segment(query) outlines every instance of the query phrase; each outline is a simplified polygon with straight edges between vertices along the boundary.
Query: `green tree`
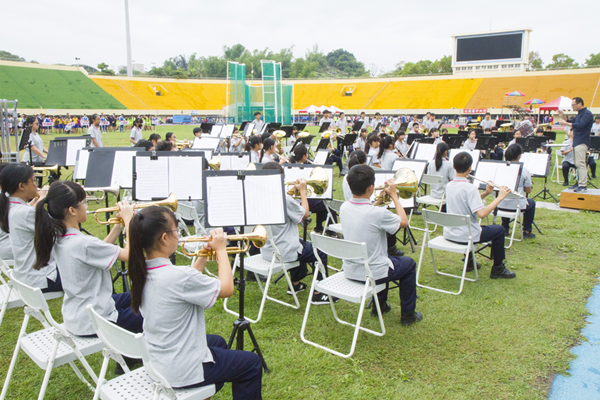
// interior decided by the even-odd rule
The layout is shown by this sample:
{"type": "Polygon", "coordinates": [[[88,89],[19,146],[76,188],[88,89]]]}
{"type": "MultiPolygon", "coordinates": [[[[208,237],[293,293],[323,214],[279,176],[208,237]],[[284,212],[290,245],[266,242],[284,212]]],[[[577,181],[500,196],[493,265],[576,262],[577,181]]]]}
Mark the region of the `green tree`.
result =
{"type": "Polygon", "coordinates": [[[231,47],[223,46],[223,48],[224,58],[228,61],[237,61],[241,58],[243,54],[247,52],[246,48],[243,45],[239,44],[235,44],[235,45],[231,47]]]}
{"type": "Polygon", "coordinates": [[[120,75],[126,75],[127,73],[127,69],[128,68],[124,67],[120,69],[118,73],[120,75]]]}
{"type": "Polygon", "coordinates": [[[575,60],[567,55],[563,53],[559,53],[552,56],[552,63],[548,64],[545,68],[554,69],[578,68],[579,64],[575,62],[575,60]]]}
{"type": "Polygon", "coordinates": [[[339,75],[351,77],[360,76],[366,73],[364,64],[358,61],[352,53],[340,48],[327,54],[326,58],[328,66],[332,67],[338,70],[339,75]]]}
{"type": "Polygon", "coordinates": [[[543,68],[543,62],[539,52],[535,51],[531,51],[529,54],[529,63],[527,67],[528,70],[532,70],[541,69],[543,68]]]}
{"type": "Polygon", "coordinates": [[[109,69],[107,64],[103,62],[103,63],[98,64],[97,68],[99,69],[101,74],[104,75],[115,75],[115,73],[113,70],[109,69]]]}
{"type": "Polygon", "coordinates": [[[590,54],[590,58],[585,60],[585,64],[587,67],[596,66],[600,66],[600,52],[595,54],[590,54]]]}
{"type": "Polygon", "coordinates": [[[0,49],[0,59],[4,60],[15,61],[25,62],[26,61],[24,58],[20,57],[19,56],[6,51],[1,51],[0,49]]]}

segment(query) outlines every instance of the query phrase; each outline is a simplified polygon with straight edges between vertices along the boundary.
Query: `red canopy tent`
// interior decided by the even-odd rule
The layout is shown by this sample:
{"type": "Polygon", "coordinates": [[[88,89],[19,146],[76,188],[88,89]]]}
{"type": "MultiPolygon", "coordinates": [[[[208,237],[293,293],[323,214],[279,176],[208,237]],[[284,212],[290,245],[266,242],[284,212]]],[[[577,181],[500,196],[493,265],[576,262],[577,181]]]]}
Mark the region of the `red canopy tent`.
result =
{"type": "Polygon", "coordinates": [[[552,110],[553,112],[558,110],[563,111],[572,111],[572,105],[571,107],[572,100],[567,97],[561,96],[561,97],[540,106],[538,110],[538,121],[540,121],[540,117],[542,113],[546,113],[550,114],[552,110]]]}

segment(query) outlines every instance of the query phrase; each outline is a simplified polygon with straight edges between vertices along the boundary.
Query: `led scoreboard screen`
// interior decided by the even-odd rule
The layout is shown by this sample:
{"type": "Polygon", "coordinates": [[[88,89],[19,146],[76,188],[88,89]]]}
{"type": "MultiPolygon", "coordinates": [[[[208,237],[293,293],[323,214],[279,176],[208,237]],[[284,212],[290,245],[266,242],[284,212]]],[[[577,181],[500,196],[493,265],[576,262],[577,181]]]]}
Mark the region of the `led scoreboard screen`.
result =
{"type": "Polygon", "coordinates": [[[505,34],[473,36],[456,37],[456,62],[486,61],[491,60],[495,60],[522,59],[523,37],[523,32],[513,32],[505,34]]]}

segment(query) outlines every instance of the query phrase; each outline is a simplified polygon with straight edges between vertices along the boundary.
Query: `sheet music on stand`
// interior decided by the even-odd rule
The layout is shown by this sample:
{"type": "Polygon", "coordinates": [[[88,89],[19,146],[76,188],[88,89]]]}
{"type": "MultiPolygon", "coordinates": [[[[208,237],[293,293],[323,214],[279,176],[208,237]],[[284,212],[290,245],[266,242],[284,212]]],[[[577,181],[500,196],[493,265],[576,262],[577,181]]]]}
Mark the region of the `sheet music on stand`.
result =
{"type": "Polygon", "coordinates": [[[86,169],[86,185],[90,187],[105,187],[117,185],[123,188],[132,188],[133,182],[133,164],[132,159],[140,148],[130,147],[104,147],[93,149],[88,158],[88,166],[94,166],[86,169]]]}
{"type": "Polygon", "coordinates": [[[89,156],[90,152],[94,149],[86,148],[77,150],[76,161],[73,176],[73,180],[85,180],[87,171],[89,156]]]}
{"type": "Polygon", "coordinates": [[[212,125],[209,137],[219,137],[223,128],[223,125],[212,125]]]}
{"type": "Polygon", "coordinates": [[[480,159],[480,150],[476,150],[456,149],[450,149],[449,156],[448,158],[451,165],[453,165],[453,160],[456,155],[462,152],[466,152],[470,154],[473,160],[473,162],[471,168],[474,172],[476,170],[480,159]]]}
{"type": "MultiPolygon", "coordinates": [[[[476,177],[486,182],[491,181],[501,186],[506,186],[512,190],[516,190],[518,185],[523,165],[521,162],[511,162],[491,160],[484,159],[479,162],[477,170],[472,174],[476,177]]],[[[479,188],[486,186],[481,182],[474,180],[473,185],[479,188]]],[[[493,190],[498,190],[497,188],[493,190]]]]}
{"type": "Polygon", "coordinates": [[[412,158],[418,160],[424,160],[429,161],[433,160],[435,156],[436,146],[432,144],[418,143],[416,148],[416,152],[413,150],[414,156],[411,155],[412,158]]]}
{"type": "Polygon", "coordinates": [[[230,170],[238,171],[239,170],[243,170],[247,167],[250,162],[250,153],[245,152],[243,153],[220,153],[221,160],[220,169],[221,171],[230,170]]]}
{"type": "Polygon", "coordinates": [[[210,160],[212,157],[214,149],[193,148],[184,148],[180,150],[182,151],[180,152],[195,152],[202,153],[205,158],[205,159],[210,160]]]}
{"type": "Polygon", "coordinates": [[[217,227],[284,224],[286,220],[287,214],[285,205],[284,176],[277,170],[261,170],[259,171],[206,171],[203,180],[205,200],[206,223],[212,227],[217,227]]]}
{"type": "Polygon", "coordinates": [[[220,138],[231,138],[235,125],[233,124],[227,124],[225,125],[224,125],[220,133],[220,138]]]}
{"type": "Polygon", "coordinates": [[[203,136],[199,138],[197,136],[192,143],[192,148],[194,149],[198,148],[199,149],[211,149],[214,153],[220,144],[221,139],[217,137],[207,136],[203,136]]]}
{"type": "Polygon", "coordinates": [[[323,149],[319,149],[317,152],[313,161],[313,164],[320,165],[325,165],[326,161],[329,156],[330,150],[323,149]]]}
{"type": "Polygon", "coordinates": [[[147,201],[166,198],[173,192],[178,200],[190,201],[203,199],[202,177],[204,172],[204,158],[202,153],[196,152],[144,152],[136,152],[133,161],[133,196],[134,200],[147,201]]]}
{"type": "Polygon", "coordinates": [[[551,159],[551,155],[547,153],[523,153],[520,158],[519,162],[523,163],[523,166],[528,169],[532,176],[539,177],[547,177],[550,167],[551,159]]]}
{"type": "Polygon", "coordinates": [[[323,166],[312,164],[284,164],[283,166],[285,177],[285,182],[295,181],[298,179],[303,178],[307,180],[315,167],[323,168],[327,174],[328,178],[328,186],[324,193],[320,195],[315,194],[313,189],[312,194],[306,198],[313,199],[333,199],[333,165],[323,165],[323,166]]]}
{"type": "Polygon", "coordinates": [[[251,136],[252,136],[255,124],[252,122],[248,122],[244,127],[242,136],[246,137],[251,136]]]}

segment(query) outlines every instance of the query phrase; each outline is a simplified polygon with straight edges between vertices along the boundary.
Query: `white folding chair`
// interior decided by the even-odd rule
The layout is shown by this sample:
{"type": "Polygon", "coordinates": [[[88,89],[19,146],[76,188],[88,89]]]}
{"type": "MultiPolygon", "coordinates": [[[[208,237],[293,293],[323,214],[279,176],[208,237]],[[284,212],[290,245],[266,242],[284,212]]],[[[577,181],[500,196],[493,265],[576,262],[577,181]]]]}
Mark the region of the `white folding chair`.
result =
{"type": "Polygon", "coordinates": [[[302,341],[341,357],[348,358],[354,353],[359,331],[364,331],[379,336],[385,335],[385,328],[377,293],[385,289],[385,284],[376,285],[368,264],[368,254],[366,244],[327,237],[311,232],[311,238],[315,255],[317,259],[316,263],[323,276],[325,276],[325,267],[317,252],[319,250],[332,257],[345,260],[363,260],[365,267],[365,282],[358,282],[346,278],[344,272],[339,272],[320,281],[317,281],[317,273],[314,274],[310,292],[316,291],[329,295],[333,315],[337,322],[354,327],[354,334],[349,354],[345,354],[308,340],[305,336],[305,330],[311,306],[311,299],[309,295],[301,330],[301,337],[302,341]],[[355,324],[340,319],[337,314],[332,296],[354,303],[360,303],[357,320],[355,324]],[[381,333],[361,326],[362,317],[364,312],[366,299],[374,297],[377,309],[381,328],[381,333]]]}
{"type": "MultiPolygon", "coordinates": [[[[282,257],[275,244],[270,226],[265,226],[267,232],[267,236],[273,249],[273,256],[271,261],[265,260],[260,253],[252,256],[246,256],[244,259],[244,267],[246,271],[255,273],[257,275],[267,276],[266,284],[264,288],[258,276],[256,281],[263,295],[261,301],[257,318],[254,320],[245,316],[245,319],[253,323],[257,323],[261,319],[265,304],[267,299],[282,305],[290,307],[294,309],[299,309],[300,305],[291,280],[288,271],[300,265],[299,261],[289,262],[284,262],[282,257]],[[283,301],[272,297],[268,295],[268,291],[271,284],[272,274],[283,272],[289,288],[292,293],[295,305],[283,301]]],[[[240,316],[237,312],[227,308],[228,298],[224,299],[224,307],[225,311],[236,316],[240,316]]],[[[239,266],[239,254],[234,262],[233,275],[239,267],[239,266]]]]}
{"type": "MultiPolygon", "coordinates": [[[[523,214],[520,208],[520,202],[517,202],[517,209],[513,211],[509,210],[505,210],[497,209],[496,217],[503,218],[508,218],[514,221],[511,235],[509,241],[510,239],[508,246],[505,246],[505,250],[511,247],[514,241],[519,241],[519,242],[523,240],[523,230],[521,229],[520,239],[515,239],[515,233],[518,225],[522,226],[523,218],[523,214]]],[[[507,198],[518,198],[510,193],[507,196],[507,198]]]]}
{"type": "Polygon", "coordinates": [[[332,211],[335,211],[339,216],[342,204],[345,202],[333,199],[331,200],[324,200],[324,203],[327,209],[328,215],[323,232],[327,232],[329,230],[339,234],[343,236],[343,232],[342,228],[341,223],[330,224],[330,219],[333,220],[333,216],[332,211]]]}
{"type": "MultiPolygon", "coordinates": [[[[14,265],[14,260],[4,260],[0,259],[0,312],[0,326],[1,326],[6,310],[12,308],[23,307],[25,304],[14,289],[10,281],[7,282],[2,276],[2,274],[8,277],[8,275],[11,270],[10,266],[14,265]]],[[[62,291],[60,292],[52,292],[43,294],[45,299],[48,300],[64,296],[62,291]]]]}
{"type": "Polygon", "coordinates": [[[78,367],[74,364],[74,360],[79,360],[93,381],[97,383],[97,377],[84,357],[102,350],[102,342],[96,338],[83,338],[72,335],[65,330],[64,325],[56,323],[49,311],[48,305],[40,289],[27,286],[14,278],[14,271],[9,271],[10,283],[18,293],[25,304],[24,311],[25,315],[1,395],[0,400],[5,399],[20,350],[21,349],[42,369],[46,370],[38,398],[43,400],[48,384],[52,369],[68,363],[79,378],[93,391],[93,387],[84,377],[78,367]],[[44,329],[29,333],[26,333],[30,317],[33,317],[42,323],[44,329]]]}
{"type": "Polygon", "coordinates": [[[93,326],[98,336],[106,347],[102,351],[104,357],[93,400],[102,399],[132,399],[139,400],[151,398],[155,400],[166,398],[171,399],[200,400],[208,398],[217,392],[214,384],[192,389],[173,389],[166,380],[154,367],[151,361],[142,333],[135,334],[125,330],[102,317],[94,310],[92,305],[88,305],[87,310],[93,326]],[[110,359],[114,360],[120,364],[126,373],[109,381],[104,380],[110,359]],[[130,371],[122,356],[143,360],[143,367],[130,371]],[[149,373],[157,379],[152,379],[148,374],[149,373]]]}
{"type": "Polygon", "coordinates": [[[417,286],[445,293],[458,295],[462,292],[465,281],[475,282],[478,278],[475,256],[475,247],[472,238],[470,223],[470,217],[456,214],[450,214],[426,210],[424,209],[422,213],[425,224],[425,233],[417,270],[417,274],[416,278],[417,286]],[[420,284],[419,280],[425,248],[429,248],[431,255],[434,270],[437,274],[460,279],[460,287],[458,292],[453,292],[420,284]],[[455,275],[438,271],[435,262],[433,253],[433,249],[464,254],[464,263],[462,271],[462,275],[455,275]],[[469,234],[467,240],[467,244],[460,244],[444,239],[442,235],[431,240],[428,225],[430,222],[445,227],[459,227],[464,226],[468,227],[469,234]],[[467,278],[466,275],[469,257],[469,253],[471,254],[475,275],[475,279],[467,278]]]}
{"type": "MultiPolygon", "coordinates": [[[[207,234],[205,229],[201,222],[195,207],[187,204],[183,204],[180,202],[177,209],[176,214],[179,218],[184,219],[189,221],[193,221],[195,230],[195,235],[203,236],[207,234]]],[[[189,236],[189,231],[186,226],[187,232],[189,236]]]]}
{"type": "MultiPolygon", "coordinates": [[[[445,189],[441,199],[434,198],[430,195],[419,196],[415,199],[417,203],[428,205],[436,206],[440,210],[442,206],[446,203],[445,194],[445,189]]],[[[422,177],[421,182],[422,184],[431,185],[443,184],[443,178],[440,176],[424,174],[422,177]]],[[[409,225],[411,229],[416,229],[422,231],[424,230],[421,228],[410,226],[410,224],[412,217],[412,208],[409,219],[409,225]]],[[[437,228],[437,224],[436,224],[431,232],[435,232],[437,228]]]]}

